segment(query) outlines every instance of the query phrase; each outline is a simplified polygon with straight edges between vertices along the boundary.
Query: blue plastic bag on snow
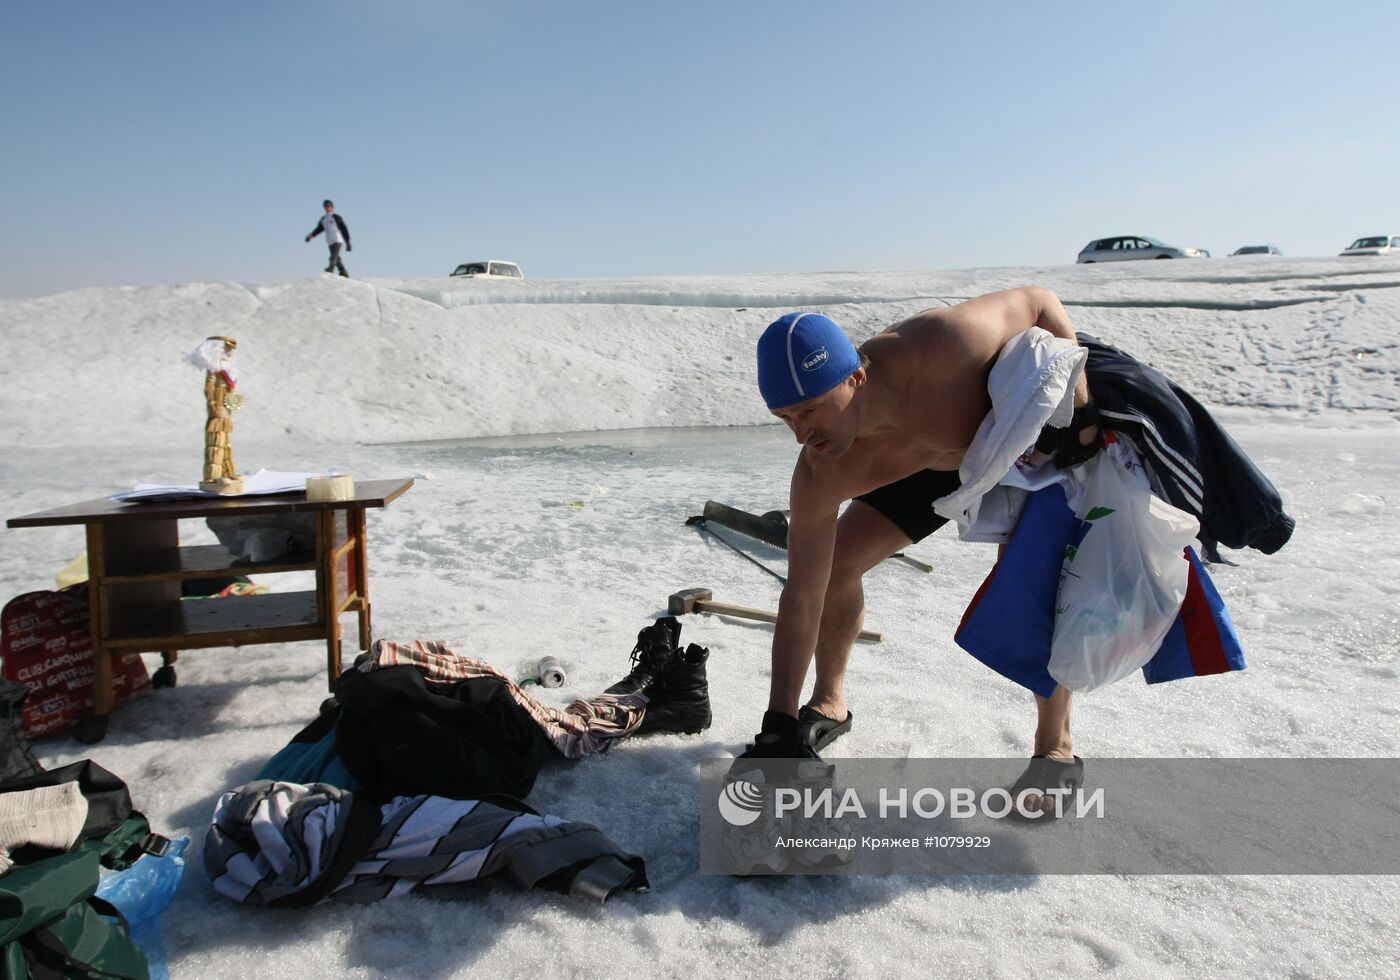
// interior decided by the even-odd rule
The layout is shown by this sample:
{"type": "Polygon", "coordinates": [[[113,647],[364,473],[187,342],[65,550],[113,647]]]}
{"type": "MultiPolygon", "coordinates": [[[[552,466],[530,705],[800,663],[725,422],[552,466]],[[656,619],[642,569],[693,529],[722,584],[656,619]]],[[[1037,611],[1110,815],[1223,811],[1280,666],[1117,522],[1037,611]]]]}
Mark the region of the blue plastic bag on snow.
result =
{"type": "Polygon", "coordinates": [[[95,895],[117,907],[127,921],[133,942],[145,953],[149,963],[151,980],[170,980],[161,924],[161,915],[174,897],[181,880],[185,863],[183,852],[190,842],[187,836],[172,841],[164,855],[145,854],[129,868],[122,871],[102,873],[95,895]]]}

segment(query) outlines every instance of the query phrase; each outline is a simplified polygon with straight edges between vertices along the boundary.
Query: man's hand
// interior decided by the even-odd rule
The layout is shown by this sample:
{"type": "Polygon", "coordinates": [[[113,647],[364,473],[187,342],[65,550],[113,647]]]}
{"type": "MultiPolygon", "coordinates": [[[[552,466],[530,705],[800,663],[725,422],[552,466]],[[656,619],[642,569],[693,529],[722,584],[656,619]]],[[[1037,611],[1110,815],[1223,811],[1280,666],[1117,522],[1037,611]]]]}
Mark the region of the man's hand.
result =
{"type": "Polygon", "coordinates": [[[349,252],[353,251],[353,246],[347,242],[346,248],[347,252],[349,252]]]}
{"type": "Polygon", "coordinates": [[[312,236],[308,235],[304,238],[304,241],[309,243],[311,241],[311,237],[312,236]]]}
{"type": "Polygon", "coordinates": [[[1056,466],[1063,469],[1082,463],[1093,457],[1104,444],[1102,431],[1097,410],[1092,401],[1074,410],[1070,425],[1058,429],[1047,426],[1043,429],[1035,445],[1036,453],[1053,454],[1056,466]]]}

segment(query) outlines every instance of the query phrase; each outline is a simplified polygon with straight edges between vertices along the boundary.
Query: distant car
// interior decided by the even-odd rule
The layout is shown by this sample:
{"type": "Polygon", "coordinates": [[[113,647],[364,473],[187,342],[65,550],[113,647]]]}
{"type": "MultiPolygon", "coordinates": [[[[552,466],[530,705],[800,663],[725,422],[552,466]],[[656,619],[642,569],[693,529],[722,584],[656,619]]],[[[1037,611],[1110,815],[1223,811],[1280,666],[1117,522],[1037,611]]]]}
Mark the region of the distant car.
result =
{"type": "Polygon", "coordinates": [[[464,263],[456,267],[450,275],[454,277],[517,279],[524,279],[519,267],[515,263],[496,260],[485,260],[481,261],[464,263]]]}
{"type": "Polygon", "coordinates": [[[1141,259],[1164,259],[1194,257],[1210,257],[1209,251],[1193,247],[1180,248],[1168,245],[1158,240],[1142,236],[1120,236],[1091,241],[1078,255],[1077,262],[1087,264],[1099,262],[1141,259]]]}
{"type": "Polygon", "coordinates": [[[1400,254],[1400,236],[1383,236],[1360,237],[1339,254],[1343,256],[1386,255],[1394,253],[1400,254]]]}
{"type": "Polygon", "coordinates": [[[1231,254],[1232,256],[1255,255],[1281,255],[1283,254],[1277,246],[1271,244],[1269,245],[1254,245],[1241,247],[1231,254]]]}

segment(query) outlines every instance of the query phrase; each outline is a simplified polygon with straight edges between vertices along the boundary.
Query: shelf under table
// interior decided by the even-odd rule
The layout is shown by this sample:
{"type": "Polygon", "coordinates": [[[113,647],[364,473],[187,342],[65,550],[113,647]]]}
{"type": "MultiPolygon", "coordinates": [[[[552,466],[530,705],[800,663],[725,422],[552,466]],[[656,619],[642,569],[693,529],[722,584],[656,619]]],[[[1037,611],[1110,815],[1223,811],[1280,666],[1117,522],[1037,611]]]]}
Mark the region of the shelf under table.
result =
{"type": "Polygon", "coordinates": [[[125,568],[119,560],[111,561],[102,581],[107,583],[160,580],[189,579],[313,570],[317,567],[315,549],[295,550],[271,560],[256,562],[237,559],[222,545],[183,546],[147,557],[125,568]]]}
{"type": "Polygon", "coordinates": [[[316,591],[297,592],[174,601],[165,605],[151,616],[104,639],[104,646],[114,651],[151,651],[321,639],[326,636],[326,624],[322,622],[316,591]]]}

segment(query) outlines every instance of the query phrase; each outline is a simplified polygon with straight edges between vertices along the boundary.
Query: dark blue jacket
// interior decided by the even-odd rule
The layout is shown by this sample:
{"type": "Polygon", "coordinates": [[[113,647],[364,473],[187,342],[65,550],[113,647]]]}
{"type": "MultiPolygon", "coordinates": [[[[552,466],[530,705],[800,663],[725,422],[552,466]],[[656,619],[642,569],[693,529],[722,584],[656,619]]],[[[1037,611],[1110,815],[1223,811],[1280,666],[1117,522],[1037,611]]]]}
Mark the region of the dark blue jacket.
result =
{"type": "Polygon", "coordinates": [[[1156,370],[1082,332],[1078,341],[1090,352],[1086,369],[1090,393],[1105,427],[1131,436],[1143,455],[1155,489],[1165,500],[1201,519],[1201,541],[1206,560],[1219,560],[1216,543],[1235,549],[1249,547],[1271,555],[1290,539],[1296,522],[1284,512],[1279,492],[1231,437],[1199,402],[1156,370]]]}

